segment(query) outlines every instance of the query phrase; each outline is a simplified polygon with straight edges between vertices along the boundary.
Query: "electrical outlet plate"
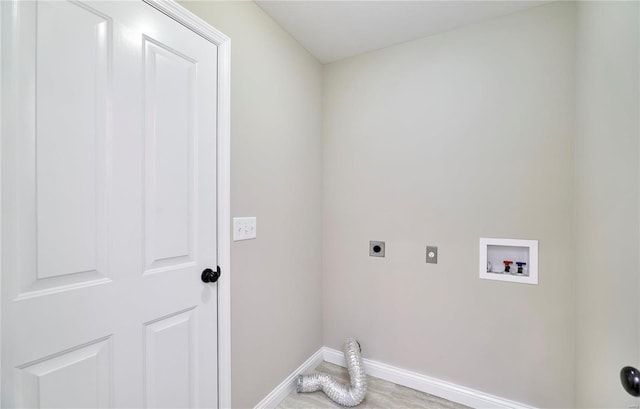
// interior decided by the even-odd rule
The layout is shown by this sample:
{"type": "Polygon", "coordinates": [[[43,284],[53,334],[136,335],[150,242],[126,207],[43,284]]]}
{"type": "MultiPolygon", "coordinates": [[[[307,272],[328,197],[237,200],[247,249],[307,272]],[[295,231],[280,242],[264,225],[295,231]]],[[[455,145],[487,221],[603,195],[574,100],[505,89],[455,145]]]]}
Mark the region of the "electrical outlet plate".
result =
{"type": "Polygon", "coordinates": [[[369,244],[369,255],[375,257],[385,257],[385,242],[383,241],[370,241],[369,244]]]}
{"type": "Polygon", "coordinates": [[[427,246],[426,249],[426,263],[430,263],[437,264],[438,254],[438,248],[435,246],[427,246]]]}
{"type": "Polygon", "coordinates": [[[233,219],[233,240],[236,241],[255,239],[257,236],[257,226],[256,217],[237,217],[233,219]]]}

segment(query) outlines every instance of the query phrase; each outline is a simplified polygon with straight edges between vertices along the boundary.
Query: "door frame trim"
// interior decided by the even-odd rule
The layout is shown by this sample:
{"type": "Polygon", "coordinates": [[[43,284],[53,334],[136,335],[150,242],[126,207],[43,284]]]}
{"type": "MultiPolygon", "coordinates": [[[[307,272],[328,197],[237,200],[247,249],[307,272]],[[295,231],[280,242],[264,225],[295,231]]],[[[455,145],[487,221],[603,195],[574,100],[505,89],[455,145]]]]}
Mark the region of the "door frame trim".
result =
{"type": "Polygon", "coordinates": [[[206,22],[172,0],[142,0],[217,46],[218,51],[217,62],[217,197],[217,241],[218,251],[217,258],[222,274],[217,283],[218,301],[218,403],[219,408],[231,408],[231,342],[230,261],[231,228],[230,223],[230,65],[230,38],[219,31],[206,22]]]}
{"type": "MultiPolygon", "coordinates": [[[[230,218],[230,38],[225,35],[172,0],[141,0],[188,28],[217,46],[218,51],[217,62],[217,200],[217,260],[223,274],[217,283],[218,303],[218,407],[222,408],[231,408],[231,377],[230,272],[230,239],[231,235],[230,218]]],[[[3,134],[2,130],[3,116],[2,101],[6,95],[3,91],[0,95],[0,153],[2,149],[3,134]]],[[[2,89],[2,78],[5,72],[2,62],[2,53],[0,53],[0,89],[2,89]]],[[[0,189],[0,226],[2,222],[2,198],[0,189]]],[[[0,3],[0,22],[4,17],[2,11],[6,5],[0,3]]],[[[2,277],[2,255],[0,251],[0,277],[2,277]]],[[[2,347],[2,335],[0,331],[0,351],[2,347]]],[[[0,180],[2,166],[0,154],[0,180]]],[[[2,236],[0,231],[0,247],[2,243],[2,236]]],[[[3,39],[0,31],[0,44],[3,39]]],[[[0,309],[2,299],[0,290],[0,309]]]]}
{"type": "MultiPolygon", "coordinates": [[[[3,126],[4,111],[2,103],[5,97],[5,90],[2,79],[5,74],[5,70],[2,57],[4,53],[4,44],[2,27],[6,25],[3,22],[3,10],[6,6],[2,3],[0,3],[0,386],[2,385],[2,321],[2,267],[3,263],[2,252],[3,244],[2,237],[2,218],[3,208],[2,204],[3,200],[2,195],[2,166],[3,168],[2,159],[3,126]]],[[[2,391],[0,387],[0,405],[2,402],[2,391]]]]}

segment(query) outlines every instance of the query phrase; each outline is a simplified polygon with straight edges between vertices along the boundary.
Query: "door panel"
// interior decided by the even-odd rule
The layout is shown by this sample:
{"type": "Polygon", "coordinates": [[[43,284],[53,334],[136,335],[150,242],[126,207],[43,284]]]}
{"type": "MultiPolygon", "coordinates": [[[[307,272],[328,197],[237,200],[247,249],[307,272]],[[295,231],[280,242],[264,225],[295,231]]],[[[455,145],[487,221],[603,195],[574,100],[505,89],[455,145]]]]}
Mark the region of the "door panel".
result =
{"type": "Polygon", "coordinates": [[[196,362],[195,358],[196,342],[196,319],[195,308],[153,321],[145,326],[145,408],[186,408],[193,407],[196,394],[196,362]]]}
{"type": "Polygon", "coordinates": [[[111,345],[111,338],[96,341],[53,356],[44,358],[36,362],[24,365],[18,368],[21,372],[21,377],[22,407],[59,408],[106,408],[111,407],[112,389],[110,361],[111,345]]]}
{"type": "Polygon", "coordinates": [[[107,92],[110,58],[108,51],[111,37],[111,21],[87,6],[64,2],[40,3],[37,8],[36,85],[36,180],[37,226],[37,279],[73,274],[97,272],[107,275],[107,243],[106,196],[103,187],[106,183],[107,143],[107,92]]]}
{"type": "Polygon", "coordinates": [[[217,407],[217,286],[200,281],[201,270],[216,267],[216,86],[217,47],[143,2],[52,2],[4,1],[2,6],[2,107],[2,407],[217,407]]]}
{"type": "Polygon", "coordinates": [[[30,298],[78,287],[108,282],[108,252],[106,192],[96,187],[105,185],[107,172],[107,106],[111,21],[88,6],[63,2],[40,4],[26,3],[19,8],[20,26],[15,28],[13,35],[20,40],[20,51],[14,60],[21,69],[14,103],[18,110],[16,130],[20,135],[7,147],[12,154],[8,161],[14,180],[16,230],[12,232],[16,240],[16,250],[21,253],[12,269],[14,276],[6,278],[13,298],[30,298]],[[68,15],[70,23],[56,31],[63,15],[68,15]]]}
{"type": "Polygon", "coordinates": [[[195,178],[195,145],[193,121],[197,104],[195,84],[197,80],[196,62],[187,57],[177,53],[166,46],[145,37],[145,101],[145,242],[147,273],[164,271],[194,263],[195,228],[196,224],[195,191],[197,184],[195,178]],[[180,140],[174,135],[185,135],[180,140]]]}

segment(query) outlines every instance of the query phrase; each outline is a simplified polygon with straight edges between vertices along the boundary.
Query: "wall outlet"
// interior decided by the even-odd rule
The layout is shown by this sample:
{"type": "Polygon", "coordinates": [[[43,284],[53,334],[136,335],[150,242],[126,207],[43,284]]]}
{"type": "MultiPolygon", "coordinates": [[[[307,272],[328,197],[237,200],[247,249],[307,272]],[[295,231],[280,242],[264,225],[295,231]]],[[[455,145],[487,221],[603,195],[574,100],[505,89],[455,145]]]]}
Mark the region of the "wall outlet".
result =
{"type": "Polygon", "coordinates": [[[438,254],[438,248],[435,246],[427,246],[426,249],[426,263],[430,263],[437,264],[438,254]]]}
{"type": "Polygon", "coordinates": [[[369,244],[369,255],[375,257],[385,257],[385,242],[383,241],[370,241],[369,244]]]}
{"type": "Polygon", "coordinates": [[[256,217],[237,217],[233,219],[233,240],[236,241],[255,239],[257,235],[257,225],[256,217]]]}

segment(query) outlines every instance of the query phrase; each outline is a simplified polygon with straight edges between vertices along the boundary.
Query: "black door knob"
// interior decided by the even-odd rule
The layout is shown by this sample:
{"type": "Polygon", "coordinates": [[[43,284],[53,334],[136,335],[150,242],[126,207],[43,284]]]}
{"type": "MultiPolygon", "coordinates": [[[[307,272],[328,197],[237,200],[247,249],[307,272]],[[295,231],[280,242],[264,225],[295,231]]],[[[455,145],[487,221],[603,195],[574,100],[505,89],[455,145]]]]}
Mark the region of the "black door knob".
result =
{"type": "Polygon", "coordinates": [[[203,270],[201,277],[202,281],[206,283],[213,283],[217,281],[221,275],[219,266],[218,268],[217,266],[217,270],[215,271],[209,268],[203,270]]]}
{"type": "Polygon", "coordinates": [[[640,396],[640,371],[633,367],[628,366],[621,369],[620,378],[623,386],[626,391],[633,396],[637,397],[640,396]]]}

